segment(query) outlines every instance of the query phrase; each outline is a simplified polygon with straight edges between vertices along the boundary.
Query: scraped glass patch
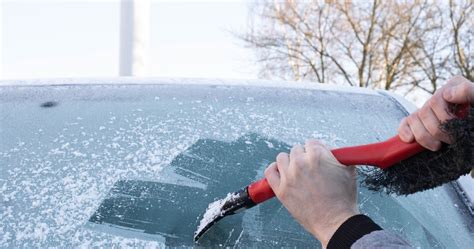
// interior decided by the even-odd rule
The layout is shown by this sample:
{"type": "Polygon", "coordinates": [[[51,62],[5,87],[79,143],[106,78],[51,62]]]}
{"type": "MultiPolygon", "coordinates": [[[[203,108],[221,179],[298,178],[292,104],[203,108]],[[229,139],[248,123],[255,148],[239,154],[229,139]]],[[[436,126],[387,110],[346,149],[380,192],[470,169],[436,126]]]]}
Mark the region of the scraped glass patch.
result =
{"type": "Polygon", "coordinates": [[[164,183],[134,180],[121,180],[116,183],[110,192],[108,197],[103,201],[98,209],[88,221],[101,224],[111,224],[118,227],[130,228],[133,231],[159,235],[166,237],[167,244],[177,245],[177,240],[188,240],[187,232],[192,228],[192,222],[176,222],[179,221],[193,221],[195,218],[195,203],[193,199],[204,194],[202,189],[164,183]]]}
{"type": "MultiPolygon", "coordinates": [[[[167,169],[190,180],[205,184],[206,188],[202,188],[161,182],[134,180],[123,180],[116,182],[109,194],[89,220],[93,223],[133,230],[147,234],[156,235],[158,239],[164,237],[166,246],[194,246],[193,236],[202,215],[210,202],[223,197],[229,192],[237,190],[262,176],[263,171],[279,152],[288,151],[290,147],[286,144],[273,139],[268,139],[255,134],[250,134],[230,143],[209,139],[202,139],[177,156],[167,169]]],[[[241,246],[313,246],[318,243],[298,225],[293,220],[277,201],[271,201],[261,206],[241,214],[227,217],[213,227],[199,242],[199,246],[233,246],[237,244],[241,246]]]]}

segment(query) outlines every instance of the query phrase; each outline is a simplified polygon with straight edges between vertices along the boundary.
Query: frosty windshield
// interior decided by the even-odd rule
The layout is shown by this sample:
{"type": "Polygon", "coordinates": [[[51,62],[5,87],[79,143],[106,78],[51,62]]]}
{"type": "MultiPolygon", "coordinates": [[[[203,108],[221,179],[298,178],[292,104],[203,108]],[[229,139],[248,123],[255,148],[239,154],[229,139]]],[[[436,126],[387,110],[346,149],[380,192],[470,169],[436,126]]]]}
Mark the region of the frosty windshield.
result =
{"type": "MultiPolygon", "coordinates": [[[[399,120],[407,114],[396,102],[385,95],[303,89],[224,86],[158,85],[74,85],[70,86],[20,87],[0,87],[1,110],[0,115],[0,194],[1,198],[0,215],[2,221],[0,247],[40,246],[108,246],[116,244],[140,247],[165,245],[172,246],[193,246],[192,236],[201,215],[208,203],[261,177],[265,168],[279,151],[286,151],[291,144],[304,142],[308,138],[321,139],[333,148],[379,141],[395,135],[399,120]]],[[[467,247],[474,241],[466,227],[466,221],[450,198],[454,194],[443,187],[406,197],[395,197],[371,192],[361,187],[358,201],[362,212],[367,213],[382,227],[399,232],[415,246],[428,247],[467,247]]],[[[262,205],[227,219],[207,233],[199,245],[212,246],[271,247],[277,246],[308,247],[320,244],[295,222],[276,199],[262,205]]]]}

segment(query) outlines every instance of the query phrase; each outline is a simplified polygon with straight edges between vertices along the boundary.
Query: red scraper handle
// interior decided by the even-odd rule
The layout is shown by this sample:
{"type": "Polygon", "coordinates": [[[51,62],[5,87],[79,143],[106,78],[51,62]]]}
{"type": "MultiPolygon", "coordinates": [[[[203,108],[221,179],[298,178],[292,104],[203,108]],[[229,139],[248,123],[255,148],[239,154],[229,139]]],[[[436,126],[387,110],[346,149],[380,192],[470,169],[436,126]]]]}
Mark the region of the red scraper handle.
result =
{"type": "MultiPolygon", "coordinates": [[[[405,143],[401,141],[398,135],[383,142],[351,147],[348,147],[331,150],[337,160],[344,165],[372,165],[384,169],[394,164],[410,157],[424,150],[422,146],[415,142],[411,143],[405,143]]],[[[266,178],[264,178],[256,182],[255,182],[248,186],[249,197],[257,204],[265,201],[275,196],[274,192],[269,185],[266,178]]]]}
{"type": "MultiPolygon", "coordinates": [[[[426,149],[416,142],[408,143],[401,141],[398,135],[397,135],[387,140],[382,142],[381,142],[358,146],[341,148],[332,150],[331,151],[339,162],[344,165],[370,165],[385,169],[426,149]]],[[[249,185],[247,189],[248,189],[249,196],[254,203],[258,204],[276,196],[268,183],[266,177],[260,180],[249,185]]],[[[459,106],[456,112],[456,116],[460,118],[467,117],[469,109],[469,104],[459,106]]]]}

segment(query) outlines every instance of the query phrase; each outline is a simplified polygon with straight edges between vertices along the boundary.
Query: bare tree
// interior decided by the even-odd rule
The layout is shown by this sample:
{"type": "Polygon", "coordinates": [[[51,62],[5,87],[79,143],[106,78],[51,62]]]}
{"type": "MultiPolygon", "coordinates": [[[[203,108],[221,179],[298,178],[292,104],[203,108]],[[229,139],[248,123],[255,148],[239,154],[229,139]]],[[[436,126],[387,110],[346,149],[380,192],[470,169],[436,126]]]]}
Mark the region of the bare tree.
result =
{"type": "Polygon", "coordinates": [[[384,78],[377,81],[383,84],[379,88],[399,90],[404,88],[406,93],[417,88],[421,89],[429,93],[433,93],[438,87],[440,80],[444,79],[442,76],[445,71],[446,56],[439,58],[445,48],[447,43],[442,41],[443,29],[443,19],[439,18],[442,14],[442,10],[437,6],[428,1],[408,1],[406,2],[394,2],[397,4],[388,5],[390,11],[385,14],[386,18],[382,24],[384,28],[382,30],[384,46],[382,52],[383,56],[384,78]]]}
{"type": "Polygon", "coordinates": [[[278,77],[297,80],[312,80],[320,82],[334,83],[343,82],[349,85],[402,91],[404,94],[418,88],[432,94],[449,75],[448,65],[454,63],[451,67],[472,80],[473,70],[472,62],[473,56],[471,42],[473,38],[472,16],[473,0],[453,0],[448,4],[442,2],[424,1],[385,1],[377,0],[353,2],[349,1],[304,1],[286,0],[284,1],[265,1],[257,5],[259,22],[254,24],[246,35],[242,37],[248,46],[255,49],[262,65],[261,76],[266,77],[278,77]],[[446,40],[446,35],[454,38],[446,40]],[[444,9],[449,8],[449,15],[444,9]],[[447,25],[447,18],[452,25],[447,25]]]}
{"type": "Polygon", "coordinates": [[[335,15],[340,17],[338,24],[332,32],[331,36],[338,46],[332,51],[327,51],[326,54],[331,55],[332,60],[342,76],[351,85],[357,85],[361,87],[367,87],[371,84],[375,66],[374,62],[380,60],[380,55],[376,51],[381,47],[381,34],[378,23],[380,23],[382,18],[381,13],[382,4],[378,0],[374,0],[366,3],[356,4],[349,2],[335,2],[332,7],[336,10],[335,15]]]}
{"type": "Polygon", "coordinates": [[[470,0],[462,1],[449,0],[449,18],[451,25],[453,64],[456,73],[460,74],[472,81],[474,81],[474,39],[474,1],[470,0]]]}
{"type": "Polygon", "coordinates": [[[447,79],[446,76],[450,74],[447,65],[450,57],[448,55],[447,51],[449,50],[450,44],[449,39],[446,39],[448,32],[444,27],[445,25],[445,18],[438,18],[444,15],[442,6],[433,5],[424,13],[426,17],[422,19],[426,26],[417,36],[418,41],[416,45],[415,49],[409,49],[409,54],[413,61],[416,70],[410,73],[409,78],[411,79],[401,84],[410,88],[411,89],[418,88],[428,93],[433,94],[438,87],[447,79]]]}
{"type": "Polygon", "coordinates": [[[262,70],[262,76],[274,75],[278,75],[284,78],[290,78],[298,80],[310,78],[319,82],[325,82],[329,70],[328,63],[328,58],[324,54],[330,44],[330,37],[327,35],[333,27],[333,22],[328,21],[334,18],[328,5],[323,2],[308,2],[286,1],[281,3],[263,2],[257,7],[261,9],[260,16],[264,21],[258,27],[252,26],[248,34],[240,37],[245,41],[249,47],[255,48],[258,53],[259,60],[264,66],[265,70],[262,70]]]}

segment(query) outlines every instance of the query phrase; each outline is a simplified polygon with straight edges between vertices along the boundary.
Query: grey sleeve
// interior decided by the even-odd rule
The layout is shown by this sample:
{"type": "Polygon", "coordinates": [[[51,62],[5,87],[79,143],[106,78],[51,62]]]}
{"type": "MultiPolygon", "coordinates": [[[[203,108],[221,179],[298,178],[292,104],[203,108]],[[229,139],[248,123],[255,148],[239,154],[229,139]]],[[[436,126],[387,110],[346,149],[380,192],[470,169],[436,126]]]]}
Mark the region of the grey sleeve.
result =
{"type": "Polygon", "coordinates": [[[365,235],[361,238],[356,241],[351,247],[351,249],[379,248],[390,248],[394,249],[397,248],[402,249],[409,248],[413,248],[409,243],[400,237],[388,231],[382,230],[374,231],[370,233],[365,235]]]}

